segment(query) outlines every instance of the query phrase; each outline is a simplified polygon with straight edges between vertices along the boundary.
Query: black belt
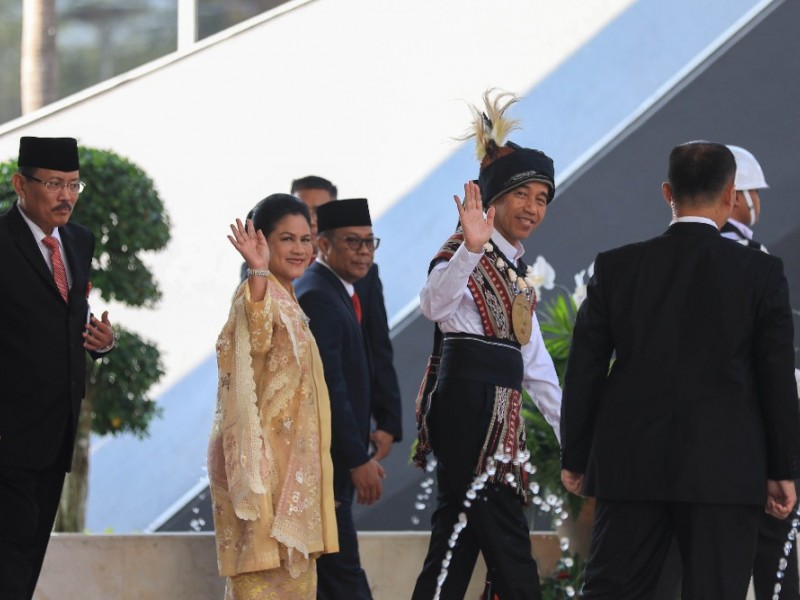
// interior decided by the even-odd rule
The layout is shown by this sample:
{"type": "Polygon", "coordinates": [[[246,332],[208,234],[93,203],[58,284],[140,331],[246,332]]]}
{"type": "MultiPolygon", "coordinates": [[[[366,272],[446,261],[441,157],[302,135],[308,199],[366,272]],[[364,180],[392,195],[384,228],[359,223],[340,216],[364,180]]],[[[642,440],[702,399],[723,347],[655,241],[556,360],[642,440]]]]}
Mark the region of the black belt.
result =
{"type": "Polygon", "coordinates": [[[517,342],[493,337],[461,333],[445,333],[444,337],[441,363],[438,377],[443,380],[448,377],[475,381],[497,386],[521,390],[523,374],[523,364],[520,346],[517,342]]]}

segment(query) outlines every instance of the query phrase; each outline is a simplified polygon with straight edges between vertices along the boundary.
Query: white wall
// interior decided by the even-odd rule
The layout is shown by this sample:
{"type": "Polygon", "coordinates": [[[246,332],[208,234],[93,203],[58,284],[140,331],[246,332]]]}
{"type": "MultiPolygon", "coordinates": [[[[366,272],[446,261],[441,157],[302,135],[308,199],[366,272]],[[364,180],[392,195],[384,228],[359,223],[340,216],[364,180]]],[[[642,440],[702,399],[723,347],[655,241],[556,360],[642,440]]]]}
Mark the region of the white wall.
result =
{"type": "MultiPolygon", "coordinates": [[[[484,88],[497,85],[520,94],[534,86],[633,1],[530,0],[405,0],[316,0],[293,2],[275,18],[260,17],[203,43],[197,51],[136,71],[0,128],[0,158],[15,157],[20,135],[77,136],[81,144],[113,150],[139,164],[154,180],[171,216],[174,237],[167,250],[148,259],[165,292],[158,311],[140,311],[112,305],[110,317],[160,344],[168,373],[161,386],[172,384],[211,352],[219,329],[225,320],[240,261],[226,239],[227,225],[267,194],[287,190],[291,179],[311,173],[329,177],[339,186],[341,197],[368,196],[376,218],[459,147],[451,138],[462,133],[470,117],[464,101],[477,102],[484,88]]],[[[401,232],[377,231],[383,238],[401,232]]]]}
{"type": "MultiPolygon", "coordinates": [[[[194,534],[102,535],[55,534],[51,540],[34,600],[222,600],[225,579],[218,577],[213,533],[194,534]]],[[[395,600],[409,598],[426,553],[429,537],[427,533],[363,533],[359,535],[360,554],[375,600],[395,600]]],[[[533,549],[542,577],[553,570],[559,555],[557,535],[536,533],[532,538],[533,549]]],[[[481,559],[475,570],[466,598],[479,598],[486,572],[485,565],[481,559]]]]}

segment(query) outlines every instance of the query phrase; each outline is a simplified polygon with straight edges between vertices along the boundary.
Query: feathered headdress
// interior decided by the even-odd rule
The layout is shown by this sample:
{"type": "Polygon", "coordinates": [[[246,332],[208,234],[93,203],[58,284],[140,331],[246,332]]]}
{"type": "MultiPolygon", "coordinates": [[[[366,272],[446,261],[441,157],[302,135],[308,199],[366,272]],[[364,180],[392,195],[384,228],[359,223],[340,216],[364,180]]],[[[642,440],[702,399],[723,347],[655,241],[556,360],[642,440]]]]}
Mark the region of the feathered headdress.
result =
{"type": "Polygon", "coordinates": [[[535,180],[549,186],[548,203],[552,200],[555,192],[554,170],[552,159],[539,150],[522,147],[506,139],[510,132],[519,128],[519,121],[505,117],[508,108],[520,100],[512,93],[492,88],[483,93],[483,109],[472,106],[473,119],[472,128],[460,139],[465,140],[475,137],[477,158],[480,162],[480,171],[478,180],[483,204],[486,208],[496,199],[515,188],[535,180]]]}
{"type": "Polygon", "coordinates": [[[496,88],[492,88],[485,91],[483,95],[483,102],[484,106],[482,110],[474,105],[470,107],[473,114],[472,128],[460,139],[470,139],[474,137],[476,141],[476,155],[482,168],[494,160],[511,152],[512,150],[504,146],[507,137],[512,130],[519,129],[519,121],[507,118],[505,114],[509,107],[520,100],[513,93],[501,91],[496,88]]]}

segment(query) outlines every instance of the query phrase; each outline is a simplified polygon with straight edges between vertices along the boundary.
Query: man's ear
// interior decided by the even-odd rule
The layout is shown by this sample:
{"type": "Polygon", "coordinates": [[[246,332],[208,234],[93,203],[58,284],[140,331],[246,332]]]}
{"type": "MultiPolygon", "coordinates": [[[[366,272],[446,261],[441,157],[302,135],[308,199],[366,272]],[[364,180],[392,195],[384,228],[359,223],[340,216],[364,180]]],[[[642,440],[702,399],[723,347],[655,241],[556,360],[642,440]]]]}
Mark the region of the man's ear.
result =
{"type": "Polygon", "coordinates": [[[723,196],[723,206],[727,209],[731,209],[735,206],[737,198],[737,193],[735,189],[735,184],[732,180],[729,185],[725,189],[723,196]]]}
{"type": "Polygon", "coordinates": [[[23,177],[20,173],[15,173],[12,177],[12,185],[15,192],[18,197],[20,197],[23,195],[22,190],[22,186],[25,181],[23,177]]]}
{"type": "Polygon", "coordinates": [[[319,254],[326,256],[331,246],[331,241],[326,235],[322,235],[318,237],[317,243],[319,254]]]}
{"type": "Polygon", "coordinates": [[[668,182],[662,182],[662,194],[668,206],[672,207],[673,202],[672,189],[668,182]]]}

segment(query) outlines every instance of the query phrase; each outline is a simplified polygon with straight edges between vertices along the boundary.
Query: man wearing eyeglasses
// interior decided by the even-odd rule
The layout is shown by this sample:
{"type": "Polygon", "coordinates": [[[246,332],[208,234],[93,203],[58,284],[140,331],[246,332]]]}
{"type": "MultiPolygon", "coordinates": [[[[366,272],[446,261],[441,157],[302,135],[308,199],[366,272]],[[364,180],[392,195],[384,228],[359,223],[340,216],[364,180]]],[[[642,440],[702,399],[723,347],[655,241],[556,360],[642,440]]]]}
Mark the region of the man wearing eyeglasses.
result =
{"type": "MultiPolygon", "coordinates": [[[[379,241],[373,234],[367,199],[352,199],[326,203],[318,208],[317,214],[319,257],[294,284],[300,305],[310,320],[310,327],[319,347],[330,397],[332,421],[332,437],[331,452],[334,468],[334,492],[340,552],[321,557],[317,562],[318,584],[317,598],[322,600],[347,598],[369,600],[371,595],[366,576],[361,567],[356,534],[352,516],[352,503],[354,494],[358,503],[372,505],[381,497],[384,472],[377,455],[371,456],[369,450],[371,417],[375,415],[372,406],[368,350],[362,330],[363,306],[353,284],[370,271],[379,241]]],[[[382,432],[388,437],[391,445],[392,433],[382,432]]]]}
{"type": "Polygon", "coordinates": [[[90,315],[87,299],[94,243],[93,234],[80,225],[68,223],[84,183],[79,180],[78,148],[75,138],[21,138],[17,171],[11,180],[19,201],[0,219],[0,364],[2,368],[2,390],[0,394],[0,598],[7,600],[27,600],[33,596],[57,510],[65,475],[70,469],[81,403],[85,390],[85,351],[97,359],[113,347],[113,332],[106,312],[100,320],[90,315]]]}
{"type": "MultiPolygon", "coordinates": [[[[379,274],[378,265],[373,262],[368,271],[355,282],[355,290],[359,298],[362,314],[361,324],[366,344],[371,376],[371,411],[376,422],[376,426],[370,437],[375,449],[374,458],[380,461],[390,453],[392,444],[402,440],[402,429],[401,399],[398,380],[393,363],[393,349],[390,338],[382,284],[379,274]]],[[[311,214],[312,242],[315,261],[318,251],[317,211],[320,207],[336,200],[338,191],[331,181],[320,176],[311,175],[294,180],[291,185],[291,192],[307,205],[311,214]]],[[[360,243],[357,239],[351,238],[351,245],[360,243]]],[[[381,240],[376,239],[374,250],[381,240]]]]}

